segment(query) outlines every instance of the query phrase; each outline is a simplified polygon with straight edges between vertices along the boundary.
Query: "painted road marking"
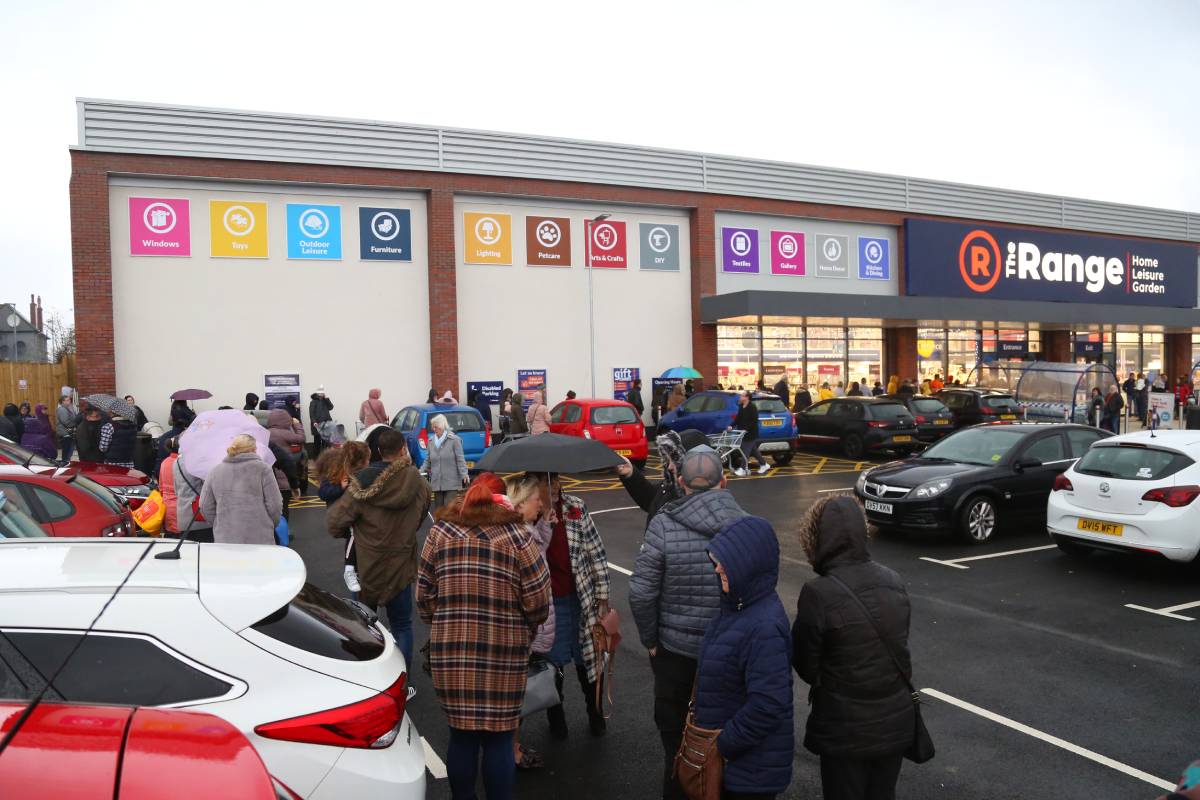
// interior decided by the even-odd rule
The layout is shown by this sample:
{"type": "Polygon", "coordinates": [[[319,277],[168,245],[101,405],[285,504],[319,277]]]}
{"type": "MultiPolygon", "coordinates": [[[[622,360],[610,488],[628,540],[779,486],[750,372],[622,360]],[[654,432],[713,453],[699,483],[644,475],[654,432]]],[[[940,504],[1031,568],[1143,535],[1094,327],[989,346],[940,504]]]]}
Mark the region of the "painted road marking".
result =
{"type": "Polygon", "coordinates": [[[622,507],[609,509],[591,510],[588,512],[593,516],[598,514],[629,510],[640,510],[640,506],[629,506],[627,507],[622,507]]]}
{"type": "Polygon", "coordinates": [[[1183,621],[1196,621],[1196,618],[1174,613],[1176,612],[1192,608],[1200,607],[1200,601],[1196,601],[1159,609],[1150,608],[1134,604],[1126,604],[1125,607],[1183,621]]]}
{"type": "Polygon", "coordinates": [[[855,487],[842,487],[840,488],[827,489],[821,490],[817,490],[817,493],[825,493],[842,492],[853,491],[855,487]]]}
{"type": "Polygon", "coordinates": [[[428,770],[434,779],[444,779],[448,776],[446,766],[434,749],[423,736],[420,739],[423,746],[425,757],[425,763],[428,770]]]}
{"type": "Polygon", "coordinates": [[[1008,556],[1055,549],[1057,545],[1047,545],[989,554],[946,560],[937,559],[930,557],[920,557],[921,560],[958,569],[970,569],[962,563],[967,562],[1008,556]]]}
{"type": "Polygon", "coordinates": [[[620,566],[616,565],[611,562],[607,562],[607,566],[612,569],[618,572],[627,576],[632,576],[632,571],[620,566]]]}
{"type": "Polygon", "coordinates": [[[1016,721],[1002,716],[934,689],[921,689],[923,694],[935,698],[1011,729],[1048,743],[1089,760],[1137,779],[1169,792],[1175,789],[1175,784],[1102,755],[1016,721]]]}

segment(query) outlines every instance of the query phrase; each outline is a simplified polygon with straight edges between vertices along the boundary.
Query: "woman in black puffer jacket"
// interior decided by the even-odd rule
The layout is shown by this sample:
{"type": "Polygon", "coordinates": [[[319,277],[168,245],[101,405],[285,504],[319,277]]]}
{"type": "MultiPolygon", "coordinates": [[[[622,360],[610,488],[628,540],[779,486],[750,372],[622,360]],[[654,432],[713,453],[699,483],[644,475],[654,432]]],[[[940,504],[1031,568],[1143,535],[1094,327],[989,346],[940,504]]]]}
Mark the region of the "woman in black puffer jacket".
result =
{"type": "Polygon", "coordinates": [[[799,597],[796,620],[792,628],[793,666],[799,676],[812,686],[804,747],[821,757],[822,782],[825,800],[890,800],[894,795],[903,755],[914,739],[914,705],[908,689],[886,647],[859,606],[831,576],[838,577],[859,597],[893,647],[908,678],[912,679],[908,639],[911,606],[901,577],[892,570],[872,561],[868,552],[866,521],[861,506],[850,496],[830,496],[813,504],[800,526],[800,541],[818,577],[804,585],[799,597]]]}

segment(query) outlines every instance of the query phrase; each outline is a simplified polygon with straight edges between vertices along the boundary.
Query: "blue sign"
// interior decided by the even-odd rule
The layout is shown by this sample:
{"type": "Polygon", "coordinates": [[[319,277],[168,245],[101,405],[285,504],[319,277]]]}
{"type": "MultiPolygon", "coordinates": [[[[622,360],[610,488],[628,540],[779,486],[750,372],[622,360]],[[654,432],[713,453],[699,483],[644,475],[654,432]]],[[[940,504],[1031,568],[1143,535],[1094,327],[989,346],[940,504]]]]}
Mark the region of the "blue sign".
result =
{"type": "Polygon", "coordinates": [[[467,382],[467,393],[468,397],[477,392],[482,394],[490,405],[499,405],[504,386],[502,381],[467,382]]]}
{"type": "Polygon", "coordinates": [[[286,206],[288,255],[290,259],[340,260],[342,256],[340,205],[326,205],[294,204],[290,203],[286,206]]]}
{"type": "Polygon", "coordinates": [[[412,261],[411,238],[411,212],[407,209],[393,208],[359,207],[359,220],[360,260],[385,260],[412,261]]]}
{"type": "Polygon", "coordinates": [[[614,385],[613,394],[614,399],[624,401],[629,391],[633,389],[635,381],[640,380],[640,368],[624,368],[613,368],[613,381],[614,385]]]}
{"type": "Polygon", "coordinates": [[[860,236],[858,240],[859,278],[869,280],[890,280],[890,242],[885,238],[868,237],[860,236]]]}
{"type": "Polygon", "coordinates": [[[1024,339],[1020,340],[1001,340],[996,342],[995,354],[998,358],[1017,359],[1025,359],[1028,355],[1028,341],[1024,339]]]}
{"type": "Polygon", "coordinates": [[[523,407],[527,410],[532,405],[534,392],[541,392],[544,401],[547,384],[547,369],[528,369],[526,370],[518,370],[518,385],[517,390],[523,401],[523,407]]]}
{"type": "Polygon", "coordinates": [[[906,294],[916,296],[959,297],[1194,308],[1197,292],[1196,247],[1143,240],[937,221],[908,219],[905,223],[905,272],[906,294]]]}

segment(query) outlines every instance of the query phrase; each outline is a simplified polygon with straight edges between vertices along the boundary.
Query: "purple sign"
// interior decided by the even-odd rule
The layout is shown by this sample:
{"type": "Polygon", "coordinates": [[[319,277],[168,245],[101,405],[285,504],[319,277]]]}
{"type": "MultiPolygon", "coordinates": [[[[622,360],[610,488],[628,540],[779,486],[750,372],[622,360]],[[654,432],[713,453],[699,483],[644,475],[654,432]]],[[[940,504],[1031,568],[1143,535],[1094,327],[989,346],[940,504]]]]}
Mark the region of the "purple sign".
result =
{"type": "Polygon", "coordinates": [[[723,271],[735,273],[759,273],[758,248],[758,230],[750,229],[722,227],[723,251],[723,271]]]}
{"type": "Polygon", "coordinates": [[[805,276],[805,261],[804,234],[801,232],[772,230],[771,234],[772,262],[772,274],[805,276]]]}

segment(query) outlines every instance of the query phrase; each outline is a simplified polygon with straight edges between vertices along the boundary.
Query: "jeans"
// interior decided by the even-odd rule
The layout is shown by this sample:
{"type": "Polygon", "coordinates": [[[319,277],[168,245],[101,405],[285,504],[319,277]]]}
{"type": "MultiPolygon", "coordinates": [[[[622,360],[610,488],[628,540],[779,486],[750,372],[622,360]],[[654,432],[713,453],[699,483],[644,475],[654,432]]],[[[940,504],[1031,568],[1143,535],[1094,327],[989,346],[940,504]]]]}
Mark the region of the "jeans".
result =
{"type": "Polygon", "coordinates": [[[574,594],[553,598],[555,617],[555,639],[547,658],[558,668],[572,661],[579,666],[587,666],[583,660],[579,629],[580,623],[581,607],[578,595],[574,594]]]}
{"type": "Polygon", "coordinates": [[[742,457],[742,466],[748,469],[751,457],[755,458],[759,464],[765,463],[758,449],[760,442],[756,439],[744,438],[740,446],[742,457]]]}
{"type": "Polygon", "coordinates": [[[654,717],[664,749],[664,764],[662,797],[666,800],[684,800],[685,796],[677,783],[673,780],[672,771],[675,756],[679,749],[690,703],[697,667],[697,660],[671,652],[660,644],[657,648],[657,655],[651,658],[651,667],[654,677],[654,717]]]}
{"type": "Polygon", "coordinates": [[[389,628],[405,659],[406,667],[411,677],[414,668],[413,655],[413,586],[411,583],[383,605],[387,613],[389,628]]]}
{"type": "Polygon", "coordinates": [[[73,436],[63,436],[61,439],[62,459],[65,463],[70,461],[75,449],[75,441],[73,436]]]}
{"type": "Polygon", "coordinates": [[[515,763],[513,755],[513,731],[502,732],[470,731],[451,728],[446,763],[449,783],[453,800],[475,800],[477,796],[475,787],[479,764],[479,750],[483,751],[483,780],[486,800],[508,800],[512,799],[515,779],[515,763]]]}
{"type": "Polygon", "coordinates": [[[874,759],[862,759],[821,756],[820,765],[824,800],[894,800],[896,785],[902,765],[902,756],[896,756],[874,759]]]}

